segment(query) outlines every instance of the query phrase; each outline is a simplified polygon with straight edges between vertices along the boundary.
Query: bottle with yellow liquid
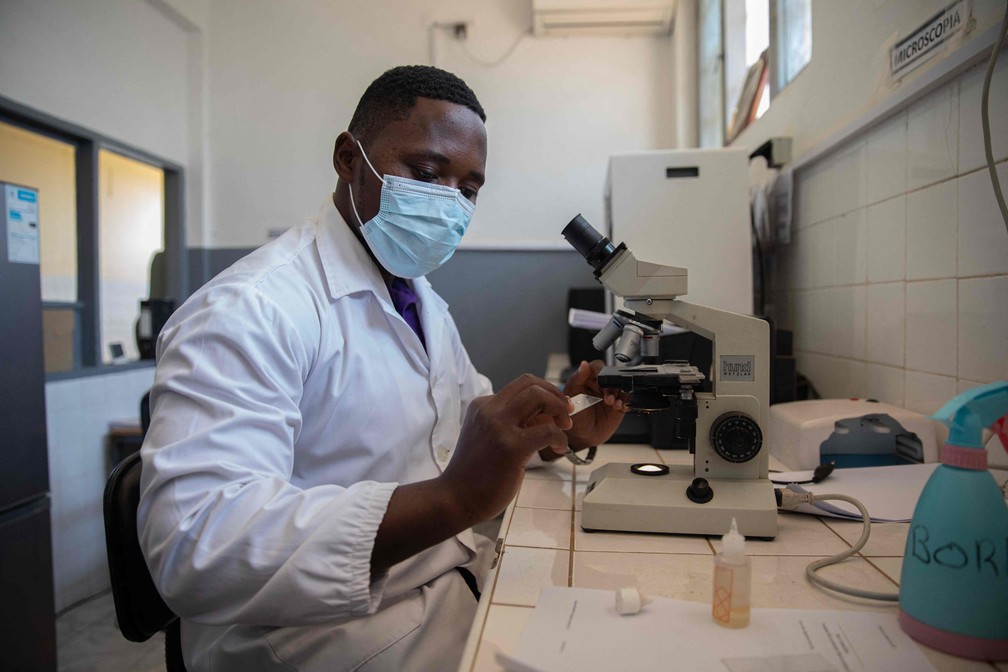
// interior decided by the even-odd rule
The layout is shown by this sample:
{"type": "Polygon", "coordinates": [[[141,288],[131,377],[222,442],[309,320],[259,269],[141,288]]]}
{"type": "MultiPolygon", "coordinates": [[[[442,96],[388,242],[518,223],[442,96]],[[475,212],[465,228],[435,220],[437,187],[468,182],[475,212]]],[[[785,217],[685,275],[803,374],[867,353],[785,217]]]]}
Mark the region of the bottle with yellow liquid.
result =
{"type": "Polygon", "coordinates": [[[712,607],[713,620],[724,627],[741,628],[748,626],[750,619],[751,572],[751,560],[745,553],[745,537],[738,532],[735,518],[733,518],[729,532],[723,536],[721,552],[715,556],[712,607]]]}

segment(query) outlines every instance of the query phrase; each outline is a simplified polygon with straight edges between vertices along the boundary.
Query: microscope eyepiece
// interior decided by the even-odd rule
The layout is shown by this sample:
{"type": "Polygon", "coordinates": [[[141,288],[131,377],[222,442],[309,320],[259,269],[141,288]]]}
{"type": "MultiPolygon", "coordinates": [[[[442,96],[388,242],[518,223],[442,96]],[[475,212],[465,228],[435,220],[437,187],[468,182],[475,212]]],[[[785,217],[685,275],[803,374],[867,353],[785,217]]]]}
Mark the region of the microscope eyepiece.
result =
{"type": "Polygon", "coordinates": [[[596,230],[579,214],[566,225],[561,234],[587,261],[597,272],[608,263],[617,250],[610,240],[596,230]]]}

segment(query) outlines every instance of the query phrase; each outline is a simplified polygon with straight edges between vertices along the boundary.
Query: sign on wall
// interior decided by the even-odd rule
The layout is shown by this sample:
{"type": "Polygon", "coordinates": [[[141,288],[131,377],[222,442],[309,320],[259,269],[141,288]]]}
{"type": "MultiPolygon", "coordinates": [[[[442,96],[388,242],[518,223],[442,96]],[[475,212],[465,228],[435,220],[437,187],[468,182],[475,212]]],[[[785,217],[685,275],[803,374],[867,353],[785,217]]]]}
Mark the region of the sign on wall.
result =
{"type": "Polygon", "coordinates": [[[40,264],[37,191],[14,185],[5,185],[8,262],[16,263],[40,264]]]}
{"type": "Polygon", "coordinates": [[[960,0],[945,7],[904,38],[898,41],[890,50],[890,73],[893,78],[902,77],[938,53],[943,45],[948,44],[951,39],[965,28],[971,18],[971,2],[967,0],[960,0]]]}

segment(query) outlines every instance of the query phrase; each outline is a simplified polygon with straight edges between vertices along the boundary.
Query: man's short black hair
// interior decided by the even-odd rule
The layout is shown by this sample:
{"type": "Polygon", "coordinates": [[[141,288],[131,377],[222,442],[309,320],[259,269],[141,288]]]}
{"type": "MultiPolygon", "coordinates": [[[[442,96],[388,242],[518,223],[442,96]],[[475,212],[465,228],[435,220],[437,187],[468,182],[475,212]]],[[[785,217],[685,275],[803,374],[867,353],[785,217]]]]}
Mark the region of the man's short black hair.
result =
{"type": "Polygon", "coordinates": [[[486,120],[485,112],[471,89],[456,75],[432,66],[413,65],[398,67],[388,70],[371,83],[362,96],[347,129],[364,144],[370,141],[391,121],[408,119],[418,97],[442,100],[467,107],[478,115],[482,121],[486,120]]]}

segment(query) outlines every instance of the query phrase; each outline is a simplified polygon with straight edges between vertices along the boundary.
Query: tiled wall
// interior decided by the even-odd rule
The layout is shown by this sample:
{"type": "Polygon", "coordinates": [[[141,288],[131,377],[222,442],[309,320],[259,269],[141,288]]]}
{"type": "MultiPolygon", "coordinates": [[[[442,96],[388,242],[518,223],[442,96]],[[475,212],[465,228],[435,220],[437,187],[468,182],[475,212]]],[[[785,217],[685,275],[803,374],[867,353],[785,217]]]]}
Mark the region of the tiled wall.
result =
{"type": "Polygon", "coordinates": [[[107,439],[110,421],[139,421],[139,401],[153,381],[153,367],[125,369],[119,372],[46,383],[47,424],[51,502],[51,515],[55,608],[58,612],[109,587],[102,509],[103,490],[111,467],[107,439]]]}
{"type": "MultiPolygon", "coordinates": [[[[870,397],[928,414],[956,394],[978,384],[1008,378],[1008,233],[998,210],[984,159],[980,113],[983,66],[978,66],[860,134],[812,164],[799,168],[795,177],[795,215],[792,244],[777,251],[771,275],[772,312],[782,324],[793,326],[798,367],[824,397],[870,397]]],[[[1008,191],[1008,56],[1001,53],[990,94],[993,147],[1002,189],[1008,191]]]]}

